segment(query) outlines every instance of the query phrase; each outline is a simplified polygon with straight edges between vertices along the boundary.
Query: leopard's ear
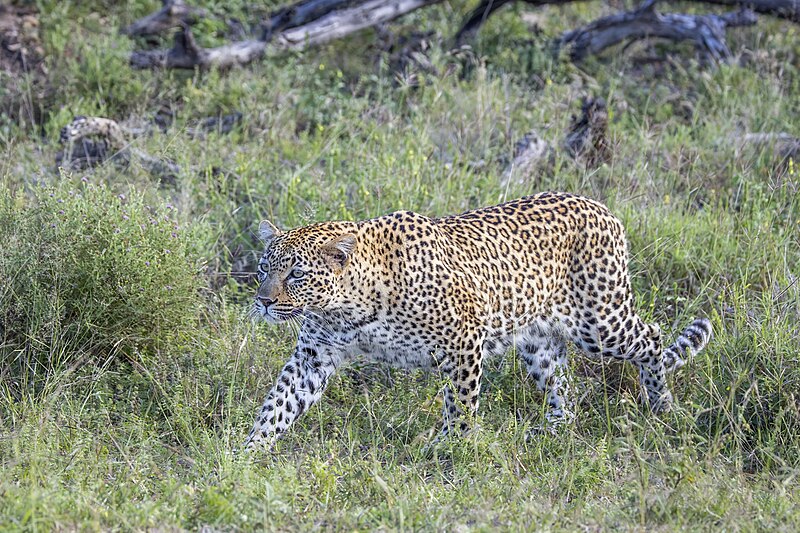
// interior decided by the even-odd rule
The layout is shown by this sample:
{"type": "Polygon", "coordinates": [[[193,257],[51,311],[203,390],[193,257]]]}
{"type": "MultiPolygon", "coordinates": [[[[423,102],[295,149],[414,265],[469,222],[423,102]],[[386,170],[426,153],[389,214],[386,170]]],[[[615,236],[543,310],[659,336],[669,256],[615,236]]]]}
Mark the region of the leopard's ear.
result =
{"type": "Polygon", "coordinates": [[[269,244],[274,238],[281,234],[280,230],[274,226],[271,222],[267,220],[262,220],[259,225],[259,235],[261,239],[265,244],[269,244]]]}
{"type": "Polygon", "coordinates": [[[357,236],[351,233],[347,233],[329,240],[322,248],[322,252],[326,259],[334,268],[339,274],[348,264],[357,244],[357,236]]]}

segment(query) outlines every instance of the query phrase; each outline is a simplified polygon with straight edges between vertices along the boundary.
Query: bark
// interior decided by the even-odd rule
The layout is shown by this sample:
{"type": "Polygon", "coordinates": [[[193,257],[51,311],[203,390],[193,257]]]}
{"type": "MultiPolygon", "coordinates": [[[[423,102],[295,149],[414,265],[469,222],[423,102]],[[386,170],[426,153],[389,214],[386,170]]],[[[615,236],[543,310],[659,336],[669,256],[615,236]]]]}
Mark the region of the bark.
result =
{"type": "Polygon", "coordinates": [[[441,2],[443,0],[370,0],[355,7],[331,13],[310,23],[280,33],[276,39],[284,49],[303,49],[309,46],[325,43],[377,24],[390,21],[414,10],[441,2]]]}
{"type": "Polygon", "coordinates": [[[223,69],[239,65],[245,65],[263,56],[267,45],[266,41],[256,40],[248,40],[236,42],[219,47],[206,49],[197,45],[188,25],[183,24],[181,31],[176,34],[173,48],[169,50],[135,51],[131,54],[130,63],[132,67],[141,69],[150,68],[173,68],[192,69],[196,67],[203,69],[214,67],[223,69]]]}

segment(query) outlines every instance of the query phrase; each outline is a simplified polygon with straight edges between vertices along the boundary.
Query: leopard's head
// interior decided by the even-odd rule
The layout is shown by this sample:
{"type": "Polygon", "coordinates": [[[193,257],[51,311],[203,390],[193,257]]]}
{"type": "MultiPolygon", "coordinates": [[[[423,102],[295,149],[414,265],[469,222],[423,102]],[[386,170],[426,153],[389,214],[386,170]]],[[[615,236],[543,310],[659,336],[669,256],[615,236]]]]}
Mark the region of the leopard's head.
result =
{"type": "Polygon", "coordinates": [[[268,221],[262,221],[259,227],[260,236],[266,247],[258,265],[258,277],[259,285],[255,298],[255,311],[268,322],[275,323],[298,317],[306,312],[316,312],[334,309],[341,304],[341,281],[356,246],[356,236],[340,223],[323,223],[283,232],[268,221]]]}

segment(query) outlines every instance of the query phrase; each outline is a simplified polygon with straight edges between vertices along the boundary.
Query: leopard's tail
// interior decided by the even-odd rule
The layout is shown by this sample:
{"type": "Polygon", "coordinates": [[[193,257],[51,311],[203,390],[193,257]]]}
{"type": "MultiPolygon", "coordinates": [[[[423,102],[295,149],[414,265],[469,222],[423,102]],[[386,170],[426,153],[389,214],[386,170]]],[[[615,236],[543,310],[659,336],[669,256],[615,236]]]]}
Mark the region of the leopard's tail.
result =
{"type": "Polygon", "coordinates": [[[712,326],[710,321],[704,318],[694,320],[672,344],[663,350],[663,358],[666,371],[671,372],[684,365],[686,361],[701,351],[707,345],[711,338],[712,334],[712,326]]]}

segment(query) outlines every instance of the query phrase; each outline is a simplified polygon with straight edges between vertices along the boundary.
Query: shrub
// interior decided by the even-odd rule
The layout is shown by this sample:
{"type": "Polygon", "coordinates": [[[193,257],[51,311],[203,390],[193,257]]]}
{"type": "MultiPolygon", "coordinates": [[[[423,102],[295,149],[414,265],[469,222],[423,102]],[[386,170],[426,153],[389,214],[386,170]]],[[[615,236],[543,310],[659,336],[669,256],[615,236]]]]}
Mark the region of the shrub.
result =
{"type": "Polygon", "coordinates": [[[136,352],[144,357],[152,355],[164,344],[196,324],[199,279],[191,255],[191,235],[179,228],[173,207],[167,204],[159,209],[149,208],[139,194],[116,195],[105,186],[65,179],[59,185],[37,188],[30,198],[0,186],[0,305],[0,372],[20,386],[39,385],[58,367],[77,367],[88,362],[107,361],[136,352]]]}

